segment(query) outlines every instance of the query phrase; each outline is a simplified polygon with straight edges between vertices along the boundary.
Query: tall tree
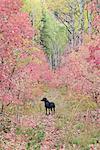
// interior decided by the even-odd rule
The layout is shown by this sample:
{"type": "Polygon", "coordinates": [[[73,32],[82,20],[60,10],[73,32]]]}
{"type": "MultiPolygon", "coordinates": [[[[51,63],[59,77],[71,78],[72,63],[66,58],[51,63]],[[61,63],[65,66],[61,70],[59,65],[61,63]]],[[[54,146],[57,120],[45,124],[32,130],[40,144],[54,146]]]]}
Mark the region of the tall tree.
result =
{"type": "Polygon", "coordinates": [[[83,39],[84,27],[84,11],[85,1],[83,0],[78,0],[79,2],[80,16],[80,44],[83,43],[83,39]]]}
{"type": "Polygon", "coordinates": [[[60,55],[64,50],[64,46],[65,48],[67,38],[66,37],[66,31],[65,27],[61,24],[55,19],[54,15],[51,14],[47,11],[43,13],[42,24],[40,32],[41,33],[40,36],[40,42],[41,44],[44,48],[50,63],[51,67],[54,69],[58,66],[59,66],[60,59],[60,55]]]}
{"type": "Polygon", "coordinates": [[[0,100],[4,103],[8,102],[7,103],[13,99],[16,100],[16,95],[12,91],[15,87],[17,90],[17,87],[14,81],[14,77],[16,73],[17,69],[17,64],[18,54],[20,54],[26,47],[27,49],[27,41],[29,41],[32,39],[33,35],[33,30],[29,19],[28,14],[24,13],[23,14],[20,10],[22,6],[22,1],[20,0],[14,0],[16,1],[10,0],[0,0],[0,100]],[[14,95],[15,97],[15,98],[13,97],[14,95]]]}
{"type": "MultiPolygon", "coordinates": [[[[92,33],[92,21],[93,17],[92,10],[91,9],[87,9],[87,13],[88,23],[88,32],[90,36],[92,33]]],[[[86,8],[88,8],[89,7],[89,3],[91,2],[87,2],[86,4],[86,8]]],[[[91,1],[92,3],[92,0],[91,1]]]]}

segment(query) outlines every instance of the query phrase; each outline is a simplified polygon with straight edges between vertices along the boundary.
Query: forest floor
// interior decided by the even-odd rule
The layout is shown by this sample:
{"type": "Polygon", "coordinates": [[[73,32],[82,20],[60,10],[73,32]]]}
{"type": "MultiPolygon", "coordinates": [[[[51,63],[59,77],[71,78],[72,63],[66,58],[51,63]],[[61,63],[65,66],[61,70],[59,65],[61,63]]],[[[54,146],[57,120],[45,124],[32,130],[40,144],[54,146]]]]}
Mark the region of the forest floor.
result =
{"type": "Polygon", "coordinates": [[[6,108],[5,109],[5,114],[0,116],[0,150],[100,150],[100,110],[96,103],[92,101],[89,97],[86,97],[81,95],[77,95],[73,93],[69,92],[66,93],[66,89],[64,88],[60,88],[62,89],[47,89],[42,95],[42,96],[35,98],[37,99],[33,102],[27,103],[23,106],[18,106],[18,107],[10,105],[6,108]],[[42,97],[46,97],[51,100],[55,102],[56,106],[56,112],[55,114],[45,115],[45,113],[44,104],[40,101],[42,97]]]}

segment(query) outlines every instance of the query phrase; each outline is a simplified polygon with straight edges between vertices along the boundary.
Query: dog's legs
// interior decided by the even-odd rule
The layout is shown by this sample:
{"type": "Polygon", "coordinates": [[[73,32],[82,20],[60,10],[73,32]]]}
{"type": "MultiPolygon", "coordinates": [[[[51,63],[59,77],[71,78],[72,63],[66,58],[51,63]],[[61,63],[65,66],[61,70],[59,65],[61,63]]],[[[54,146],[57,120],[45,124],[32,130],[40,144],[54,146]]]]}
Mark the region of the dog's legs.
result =
{"type": "Polygon", "coordinates": [[[49,110],[49,116],[50,114],[50,108],[49,110]]]}
{"type": "Polygon", "coordinates": [[[53,109],[55,114],[55,107],[53,109]]]}
{"type": "Polygon", "coordinates": [[[52,107],[51,109],[51,115],[52,113],[52,107]]]}
{"type": "Polygon", "coordinates": [[[47,114],[47,106],[46,108],[46,116],[47,114]]]}

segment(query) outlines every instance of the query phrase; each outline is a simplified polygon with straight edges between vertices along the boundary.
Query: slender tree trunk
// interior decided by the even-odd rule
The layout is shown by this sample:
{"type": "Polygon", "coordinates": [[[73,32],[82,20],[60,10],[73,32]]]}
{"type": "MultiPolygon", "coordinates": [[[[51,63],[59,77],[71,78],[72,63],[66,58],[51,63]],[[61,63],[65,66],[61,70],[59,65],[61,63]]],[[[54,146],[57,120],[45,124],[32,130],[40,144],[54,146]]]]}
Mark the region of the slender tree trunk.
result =
{"type": "Polygon", "coordinates": [[[61,50],[57,49],[57,67],[61,66],[60,65],[60,51],[61,50]]]}
{"type": "Polygon", "coordinates": [[[4,110],[4,105],[1,101],[1,107],[0,114],[3,114],[4,110]]]}
{"type": "Polygon", "coordinates": [[[50,54],[48,59],[49,61],[50,67],[52,67],[52,54],[50,54]]]}
{"type": "Polygon", "coordinates": [[[51,56],[52,68],[53,70],[54,68],[54,54],[51,55],[51,56]]]}
{"type": "Polygon", "coordinates": [[[96,0],[97,13],[99,16],[100,14],[100,1],[98,0],[96,0]]]}
{"type": "Polygon", "coordinates": [[[29,13],[31,14],[29,14],[32,26],[34,26],[34,21],[35,23],[34,18],[35,20],[34,14],[34,10],[31,10],[33,11],[29,13]]]}
{"type": "Polygon", "coordinates": [[[71,47],[74,48],[75,37],[74,33],[75,33],[74,20],[74,14],[72,14],[72,17],[70,25],[71,23],[71,34],[72,32],[71,37],[71,47]]]}
{"type": "Polygon", "coordinates": [[[52,46],[53,51],[50,58],[49,62],[51,63],[52,69],[54,69],[54,70],[59,66],[60,62],[60,53],[59,55],[60,51],[58,45],[57,46],[54,42],[54,45],[52,42],[53,48],[52,46]]]}
{"type": "MultiPolygon", "coordinates": [[[[20,123],[20,114],[19,110],[21,109],[19,109],[20,107],[17,103],[16,110],[16,114],[17,122],[20,123]]],[[[17,98],[19,99],[20,97],[20,91],[19,89],[17,98]]]]}
{"type": "Polygon", "coordinates": [[[88,32],[90,36],[92,33],[92,11],[89,10],[88,13],[88,32]]]}
{"type": "Polygon", "coordinates": [[[58,66],[59,58],[58,53],[59,55],[59,49],[58,45],[54,44],[54,56],[55,64],[55,68],[54,68],[55,70],[58,66]]]}
{"type": "MultiPolygon", "coordinates": [[[[88,34],[91,35],[92,33],[92,11],[90,10],[87,11],[88,24],[88,34]]],[[[91,0],[91,1],[92,1],[93,0],[91,0]]]]}
{"type": "Polygon", "coordinates": [[[84,43],[83,42],[83,38],[84,28],[84,0],[79,0],[80,14],[80,27],[81,25],[80,30],[80,44],[84,43]]]}
{"type": "Polygon", "coordinates": [[[20,124],[20,118],[19,111],[19,107],[18,104],[16,109],[18,110],[16,110],[17,114],[16,115],[18,124],[19,122],[20,124]]]}

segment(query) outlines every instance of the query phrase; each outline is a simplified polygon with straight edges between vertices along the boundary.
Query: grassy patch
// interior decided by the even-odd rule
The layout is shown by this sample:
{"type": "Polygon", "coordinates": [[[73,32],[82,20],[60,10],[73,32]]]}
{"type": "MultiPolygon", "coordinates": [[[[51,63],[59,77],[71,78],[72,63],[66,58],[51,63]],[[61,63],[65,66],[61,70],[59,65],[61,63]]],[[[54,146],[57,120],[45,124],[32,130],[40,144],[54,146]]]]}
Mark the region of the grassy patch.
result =
{"type": "Polygon", "coordinates": [[[41,142],[44,138],[45,133],[44,132],[42,129],[35,129],[31,131],[27,131],[27,134],[29,138],[28,139],[28,143],[26,145],[26,149],[29,150],[33,149],[36,150],[40,150],[40,146],[41,142]]]}
{"type": "Polygon", "coordinates": [[[39,127],[39,126],[33,129],[34,128],[25,128],[27,129],[18,127],[16,129],[16,135],[25,135],[27,137],[26,150],[32,150],[32,149],[36,150],[40,150],[41,141],[44,139],[45,133],[43,127],[39,127]]]}
{"type": "MultiPolygon", "coordinates": [[[[57,106],[55,118],[56,122],[56,127],[62,130],[63,131],[62,142],[63,143],[65,143],[66,147],[66,149],[70,149],[89,150],[91,144],[96,144],[99,139],[100,141],[100,133],[98,129],[96,128],[96,124],[92,125],[92,123],[88,124],[88,122],[83,122],[82,120],[78,121],[76,117],[80,114],[80,115],[88,111],[89,110],[95,110],[97,107],[96,103],[87,98],[84,97],[84,99],[77,99],[77,97],[71,98],[70,96],[70,99],[67,99],[67,96],[65,101],[65,99],[66,98],[62,99],[59,98],[57,101],[57,106]],[[75,145],[75,148],[73,148],[73,145],[75,145]],[[59,104],[58,102],[59,100],[59,104]]],[[[58,146],[59,148],[59,145],[58,146]]]]}
{"type": "Polygon", "coordinates": [[[69,143],[73,145],[74,144],[81,147],[82,150],[88,150],[89,149],[89,145],[93,144],[97,144],[97,140],[98,142],[100,139],[100,130],[95,128],[94,130],[92,125],[90,128],[90,129],[85,126],[81,124],[81,126],[79,125],[77,126],[79,130],[80,129],[84,128],[84,132],[82,131],[81,130],[78,136],[77,131],[77,130],[73,132],[75,133],[76,131],[76,134],[73,134],[69,141],[69,143]]]}
{"type": "Polygon", "coordinates": [[[68,90],[66,86],[61,87],[59,89],[59,93],[60,91],[61,95],[66,95],[68,90]]]}

